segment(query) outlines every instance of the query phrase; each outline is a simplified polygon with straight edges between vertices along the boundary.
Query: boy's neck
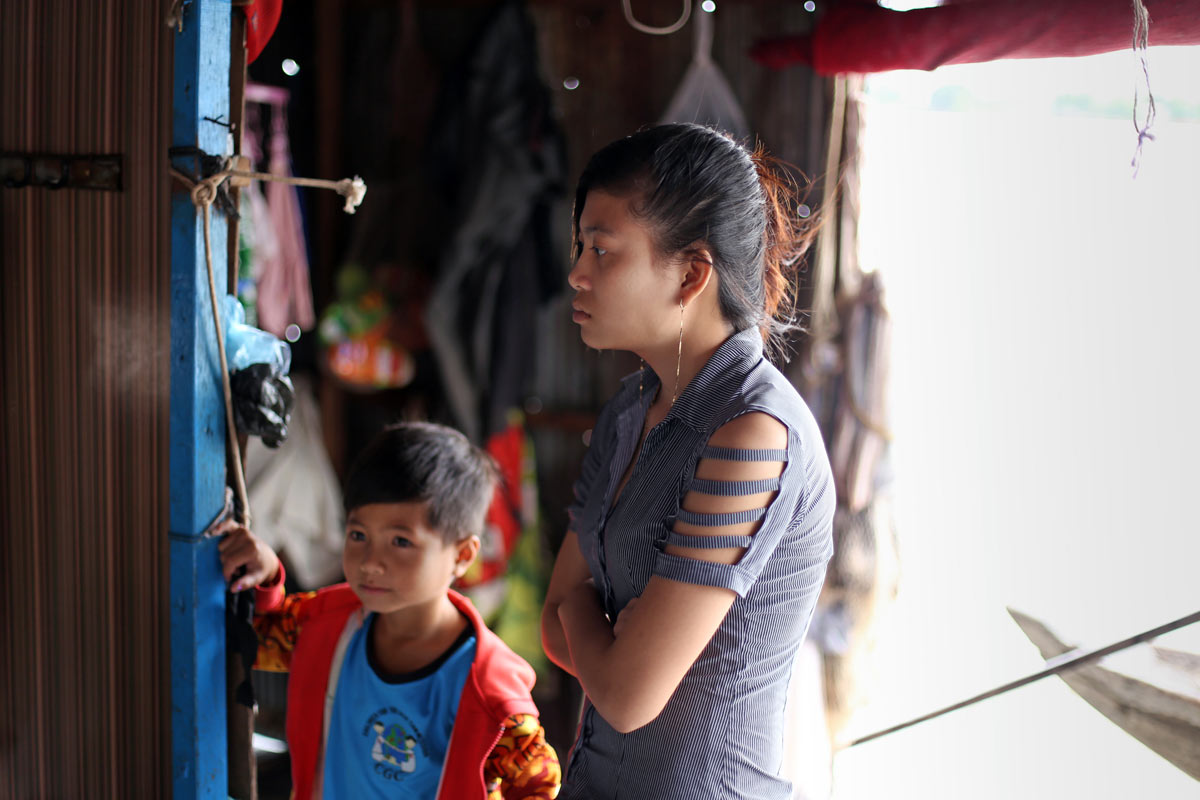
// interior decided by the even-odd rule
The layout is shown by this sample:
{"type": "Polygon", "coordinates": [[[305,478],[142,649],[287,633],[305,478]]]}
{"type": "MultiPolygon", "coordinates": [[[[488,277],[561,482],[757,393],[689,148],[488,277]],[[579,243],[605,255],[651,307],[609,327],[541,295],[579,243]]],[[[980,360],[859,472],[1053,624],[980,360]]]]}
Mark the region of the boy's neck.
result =
{"type": "Polygon", "coordinates": [[[374,657],[383,669],[392,674],[401,674],[418,670],[437,659],[455,642],[470,622],[444,594],[439,600],[426,606],[411,607],[400,611],[378,614],[373,629],[373,635],[370,643],[374,657]]]}

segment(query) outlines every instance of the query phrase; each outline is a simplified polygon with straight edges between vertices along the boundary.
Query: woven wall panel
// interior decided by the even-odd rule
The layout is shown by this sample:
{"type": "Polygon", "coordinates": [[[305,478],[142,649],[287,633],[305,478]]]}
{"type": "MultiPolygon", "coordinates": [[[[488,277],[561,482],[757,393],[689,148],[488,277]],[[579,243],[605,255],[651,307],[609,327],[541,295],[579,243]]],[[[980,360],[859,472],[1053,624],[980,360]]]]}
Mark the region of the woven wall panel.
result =
{"type": "Polygon", "coordinates": [[[163,168],[170,126],[171,39],[162,19],[168,4],[119,0],[0,1],[0,150],[72,154],[119,153],[124,156],[124,192],[0,188],[0,311],[3,395],[0,561],[0,798],[161,797],[169,795],[170,743],[167,607],[167,446],[169,339],[168,186],[163,168]]]}

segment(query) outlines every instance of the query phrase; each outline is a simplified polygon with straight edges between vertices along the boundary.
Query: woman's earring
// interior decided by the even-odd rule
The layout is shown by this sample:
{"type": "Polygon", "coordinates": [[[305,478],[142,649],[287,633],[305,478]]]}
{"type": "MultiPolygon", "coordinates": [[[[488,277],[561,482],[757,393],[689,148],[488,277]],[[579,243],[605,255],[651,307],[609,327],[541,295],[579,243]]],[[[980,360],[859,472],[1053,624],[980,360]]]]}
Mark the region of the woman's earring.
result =
{"type": "Polygon", "coordinates": [[[673,405],[678,396],[680,371],[682,350],[682,343],[684,323],[684,304],[681,298],[679,302],[680,312],[680,324],[678,345],[677,358],[677,366],[675,380],[675,385],[671,402],[673,405]]]}
{"type": "Polygon", "coordinates": [[[639,404],[643,398],[645,362],[643,358],[639,358],[640,363],[639,370],[639,404]]]}

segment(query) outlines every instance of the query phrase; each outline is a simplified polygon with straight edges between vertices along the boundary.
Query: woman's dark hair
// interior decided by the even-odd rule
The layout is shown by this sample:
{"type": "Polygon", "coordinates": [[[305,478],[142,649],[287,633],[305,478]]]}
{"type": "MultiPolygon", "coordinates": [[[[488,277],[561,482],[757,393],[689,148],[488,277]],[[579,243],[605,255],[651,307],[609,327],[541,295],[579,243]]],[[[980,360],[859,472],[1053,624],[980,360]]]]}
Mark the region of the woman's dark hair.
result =
{"type": "Polygon", "coordinates": [[[370,442],[349,470],[344,495],[344,507],[347,513],[367,504],[419,501],[426,502],[429,526],[441,534],[443,541],[450,544],[468,536],[482,534],[486,514],[491,502],[497,478],[497,470],[490,456],[472,444],[465,435],[451,428],[433,423],[407,422],[388,426],[370,442]]]}
{"type": "Polygon", "coordinates": [[[711,252],[719,286],[719,303],[723,316],[738,331],[757,326],[768,343],[779,349],[781,335],[796,326],[791,318],[793,274],[815,235],[813,220],[797,218],[798,197],[794,179],[760,148],[751,152],[722,132],[697,124],[666,124],[650,127],[608,145],[594,154],[581,175],[576,193],[573,218],[575,241],[579,239],[580,218],[588,192],[595,189],[633,198],[631,213],[648,226],[660,253],[671,257],[701,243],[711,252]]]}

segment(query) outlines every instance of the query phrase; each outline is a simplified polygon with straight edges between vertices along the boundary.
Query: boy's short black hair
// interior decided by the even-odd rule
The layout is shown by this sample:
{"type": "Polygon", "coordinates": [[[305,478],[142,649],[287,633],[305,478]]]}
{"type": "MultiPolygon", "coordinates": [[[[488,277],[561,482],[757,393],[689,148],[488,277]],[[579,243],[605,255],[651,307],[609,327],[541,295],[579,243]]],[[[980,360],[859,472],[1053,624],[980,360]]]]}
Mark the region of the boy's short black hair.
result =
{"type": "Polygon", "coordinates": [[[438,424],[425,422],[405,422],[388,426],[369,443],[350,469],[344,492],[344,508],[347,513],[367,504],[421,501],[428,503],[428,524],[440,533],[445,543],[450,544],[472,535],[481,535],[497,479],[497,471],[491,456],[474,446],[460,431],[438,424]]]}

